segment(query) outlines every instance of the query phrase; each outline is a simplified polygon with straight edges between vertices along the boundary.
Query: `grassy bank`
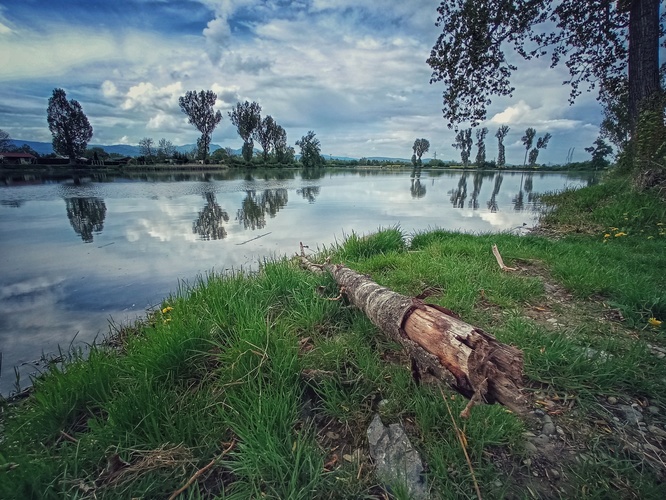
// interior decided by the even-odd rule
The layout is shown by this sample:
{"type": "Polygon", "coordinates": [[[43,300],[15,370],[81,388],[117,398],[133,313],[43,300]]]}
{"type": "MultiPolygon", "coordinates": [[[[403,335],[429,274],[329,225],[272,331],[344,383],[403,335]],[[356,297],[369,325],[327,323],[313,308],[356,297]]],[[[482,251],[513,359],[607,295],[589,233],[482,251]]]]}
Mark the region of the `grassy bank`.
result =
{"type": "Polygon", "coordinates": [[[427,379],[416,385],[411,375],[409,359],[357,310],[334,298],[340,293],[331,278],[312,275],[288,260],[266,263],[257,274],[210,275],[178,291],[143,321],[117,331],[111,347],[94,347],[85,361],[73,353],[65,372],[56,369],[36,382],[34,395],[24,401],[2,404],[2,441],[0,445],[0,498],[167,498],[182,489],[179,498],[386,498],[386,489],[375,480],[365,429],[377,411],[386,423],[402,423],[426,464],[427,479],[434,498],[475,498],[474,477],[484,498],[663,498],[666,403],[666,360],[663,355],[666,312],[666,207],[656,199],[631,193],[621,180],[547,198],[559,207],[545,218],[542,235],[469,235],[436,231],[406,237],[394,228],[363,239],[353,234],[344,244],[321,254],[346,265],[403,294],[418,295],[427,288],[436,293],[427,299],[458,313],[464,320],[525,351],[526,393],[535,412],[522,419],[498,405],[474,407],[468,421],[457,417],[467,402],[450,389],[427,379]],[[540,434],[543,416],[550,416],[558,431],[538,447],[529,440],[540,434]],[[500,271],[489,248],[496,243],[512,272],[500,271]],[[466,451],[457,439],[449,408],[466,439],[466,451]],[[629,421],[627,407],[640,414],[642,425],[629,421]]]}

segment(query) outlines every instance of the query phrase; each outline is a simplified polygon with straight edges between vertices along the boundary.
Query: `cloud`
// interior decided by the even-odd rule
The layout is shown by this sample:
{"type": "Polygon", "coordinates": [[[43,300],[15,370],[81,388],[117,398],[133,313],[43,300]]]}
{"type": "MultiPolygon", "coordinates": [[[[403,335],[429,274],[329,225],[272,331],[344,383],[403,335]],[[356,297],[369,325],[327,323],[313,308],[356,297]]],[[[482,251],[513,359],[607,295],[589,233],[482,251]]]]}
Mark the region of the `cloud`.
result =
{"type": "Polygon", "coordinates": [[[502,125],[517,125],[538,126],[543,129],[548,130],[572,129],[584,124],[579,120],[552,118],[544,119],[544,116],[552,115],[547,110],[541,109],[534,109],[521,99],[519,102],[506,108],[502,111],[492,116],[488,123],[502,125]]]}
{"type": "Polygon", "coordinates": [[[126,94],[126,98],[121,107],[126,110],[143,109],[153,110],[157,109],[165,111],[168,110],[174,111],[179,109],[178,98],[184,94],[182,82],[176,82],[162,87],[158,87],[149,82],[142,82],[129,88],[126,94]]]}

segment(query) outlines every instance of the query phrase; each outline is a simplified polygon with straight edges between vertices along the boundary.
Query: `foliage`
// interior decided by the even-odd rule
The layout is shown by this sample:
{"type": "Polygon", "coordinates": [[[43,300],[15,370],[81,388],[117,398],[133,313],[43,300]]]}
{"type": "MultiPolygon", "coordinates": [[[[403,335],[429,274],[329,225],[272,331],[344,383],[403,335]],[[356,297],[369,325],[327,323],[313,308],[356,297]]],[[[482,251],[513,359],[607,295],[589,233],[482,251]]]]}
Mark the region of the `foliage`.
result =
{"type": "Polygon", "coordinates": [[[497,167],[500,168],[504,167],[506,163],[505,152],[505,147],[503,142],[507,135],[510,129],[507,125],[501,125],[498,129],[495,136],[498,140],[498,150],[497,167]]]}
{"type": "Polygon", "coordinates": [[[143,137],[138,143],[140,154],[145,157],[147,162],[152,162],[153,157],[155,152],[154,147],[154,139],[147,137],[143,137]]]}
{"type": "Polygon", "coordinates": [[[255,130],[261,124],[261,106],[256,102],[250,102],[246,101],[242,103],[238,102],[233,110],[228,113],[231,123],[237,127],[237,131],[244,143],[242,150],[242,155],[246,162],[251,161],[253,153],[253,145],[252,136],[255,130]]]}
{"type": "Polygon", "coordinates": [[[540,149],[546,149],[549,141],[552,137],[550,133],[546,133],[545,135],[537,139],[536,147],[531,150],[529,154],[529,167],[535,167],[539,152],[540,149]]]}
{"type": "Polygon", "coordinates": [[[202,160],[207,161],[208,157],[212,134],[217,125],[222,121],[222,112],[212,109],[216,102],[217,96],[212,90],[206,91],[202,90],[198,92],[194,91],[189,91],[178,99],[181,110],[188,116],[188,122],[196,127],[201,134],[201,136],[197,141],[198,154],[202,160]]]}
{"type": "Polygon", "coordinates": [[[414,142],[413,147],[413,151],[416,158],[414,162],[414,156],[412,159],[413,165],[421,165],[422,161],[421,159],[423,154],[429,150],[430,144],[428,140],[423,138],[417,139],[414,142]]]}
{"type": "Polygon", "coordinates": [[[320,153],[321,149],[320,141],[316,137],[314,131],[309,131],[308,133],[295,143],[295,145],[300,147],[300,155],[301,153],[300,161],[306,168],[319,166],[319,165],[323,164],[323,159],[320,153]]]}
{"type": "Polygon", "coordinates": [[[526,129],[525,134],[521,139],[522,142],[525,147],[526,151],[525,155],[524,164],[525,166],[527,163],[527,159],[528,153],[533,143],[534,138],[536,134],[536,130],[530,127],[526,129]]]}
{"type": "Polygon", "coordinates": [[[485,138],[488,132],[488,128],[484,127],[476,130],[477,148],[477,153],[475,162],[476,166],[480,168],[483,167],[486,161],[486,155],[485,138]]]}
{"type": "Polygon", "coordinates": [[[172,142],[164,138],[159,140],[157,147],[157,153],[156,153],[158,160],[162,162],[168,158],[172,158],[176,151],[176,147],[172,143],[172,142]]]}
{"type": "Polygon", "coordinates": [[[79,102],[73,99],[68,101],[64,89],[56,88],[48,101],[47,118],[49,129],[53,136],[52,144],[54,152],[69,157],[70,163],[75,163],[77,158],[85,152],[87,145],[93,134],[93,129],[79,102]]]}
{"type": "Polygon", "coordinates": [[[469,160],[473,143],[472,136],[472,128],[459,130],[455,138],[456,142],[452,146],[457,149],[461,149],[461,157],[463,165],[466,168],[469,164],[469,160]]]}
{"type": "Polygon", "coordinates": [[[5,131],[1,129],[0,130],[0,152],[8,151],[10,146],[11,146],[11,138],[9,134],[5,131]]]}
{"type": "Polygon", "coordinates": [[[581,84],[593,89],[597,85],[614,95],[617,79],[629,69],[629,101],[630,115],[637,116],[636,108],[631,103],[638,103],[658,91],[659,0],[609,2],[605,0],[563,0],[557,3],[546,0],[453,0],[439,3],[437,23],[442,29],[427,61],[433,70],[431,81],[445,84],[443,113],[450,126],[469,120],[474,126],[486,118],[486,110],[493,96],[511,96],[514,90],[509,79],[517,67],[506,59],[505,49],[509,48],[527,60],[549,55],[553,67],[563,61],[571,73],[567,83],[571,86],[570,102],[579,96],[581,84]]]}
{"type": "Polygon", "coordinates": [[[279,163],[292,163],[294,160],[295,152],[293,147],[287,145],[287,135],[285,129],[281,126],[276,124],[273,130],[271,137],[272,148],[279,163]]]}
{"type": "Polygon", "coordinates": [[[277,131],[277,124],[271,115],[267,115],[263,120],[259,121],[257,126],[253,133],[254,138],[259,142],[263,150],[262,155],[264,162],[267,161],[272,148],[277,131]]]}
{"type": "Polygon", "coordinates": [[[600,170],[608,167],[610,162],[606,159],[613,151],[611,147],[599,136],[594,142],[594,146],[585,148],[585,151],[589,152],[592,156],[591,165],[595,170],[600,170]]]}

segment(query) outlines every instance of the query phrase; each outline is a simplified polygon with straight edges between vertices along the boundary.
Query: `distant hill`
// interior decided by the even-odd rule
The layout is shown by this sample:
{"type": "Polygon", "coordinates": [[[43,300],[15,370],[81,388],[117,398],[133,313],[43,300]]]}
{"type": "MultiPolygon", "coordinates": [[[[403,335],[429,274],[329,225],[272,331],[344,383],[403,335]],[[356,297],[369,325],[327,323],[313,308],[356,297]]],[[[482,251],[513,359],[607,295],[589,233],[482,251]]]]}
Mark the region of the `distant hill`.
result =
{"type": "MultiPolygon", "coordinates": [[[[138,145],[127,145],[123,144],[111,145],[89,144],[88,148],[100,147],[109,153],[116,153],[125,156],[136,157],[141,155],[140,150],[138,145]]],[[[45,155],[53,153],[52,144],[45,142],[29,141],[17,139],[12,139],[11,142],[14,146],[19,147],[26,144],[41,155],[45,155]]],[[[370,160],[376,160],[382,162],[407,163],[411,163],[411,160],[403,158],[381,157],[364,157],[370,160]]],[[[187,144],[176,146],[176,150],[180,153],[189,153],[192,149],[196,148],[196,144],[187,144]]],[[[350,161],[360,159],[346,156],[323,155],[325,159],[332,159],[344,161],[350,161]]],[[[223,146],[216,144],[211,144],[210,149],[211,153],[223,146]]],[[[241,148],[232,150],[233,155],[240,156],[242,152],[241,148]]],[[[430,159],[423,158],[423,164],[426,166],[430,159]]],[[[255,148],[255,151],[261,152],[261,149],[255,148]]],[[[301,157],[297,153],[296,158],[301,157]]]]}
{"type": "MultiPolygon", "coordinates": [[[[122,144],[112,145],[88,144],[88,148],[101,147],[108,153],[116,153],[125,156],[135,157],[140,156],[140,151],[139,146],[122,144]]],[[[45,155],[53,153],[52,144],[45,142],[29,141],[17,139],[12,139],[11,142],[15,147],[19,147],[25,144],[41,155],[45,155]]],[[[196,144],[188,144],[180,146],[176,146],[176,150],[181,153],[189,153],[192,149],[196,147],[196,144]]],[[[222,147],[213,143],[210,147],[211,152],[222,147]]],[[[240,154],[240,150],[234,150],[235,154],[240,154]]]]}

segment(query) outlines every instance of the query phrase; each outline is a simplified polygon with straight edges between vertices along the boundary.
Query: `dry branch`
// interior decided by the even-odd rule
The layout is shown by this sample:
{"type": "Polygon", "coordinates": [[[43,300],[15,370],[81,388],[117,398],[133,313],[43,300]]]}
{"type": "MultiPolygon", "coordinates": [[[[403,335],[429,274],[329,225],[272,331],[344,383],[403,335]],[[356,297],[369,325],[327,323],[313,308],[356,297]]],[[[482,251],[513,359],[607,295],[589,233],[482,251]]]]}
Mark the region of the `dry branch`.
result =
{"type": "Polygon", "coordinates": [[[498,402],[517,412],[525,411],[525,401],[522,394],[523,353],[519,349],[499,342],[491,335],[478,328],[464,322],[453,312],[439,306],[425,303],[418,299],[399,294],[344,266],[330,264],[314,265],[302,255],[300,260],[306,268],[314,272],[322,272],[323,268],[331,274],[352,303],[364,312],[373,323],[392,339],[404,347],[420,371],[427,372],[449,383],[467,397],[483,398],[486,402],[498,402]]]}

